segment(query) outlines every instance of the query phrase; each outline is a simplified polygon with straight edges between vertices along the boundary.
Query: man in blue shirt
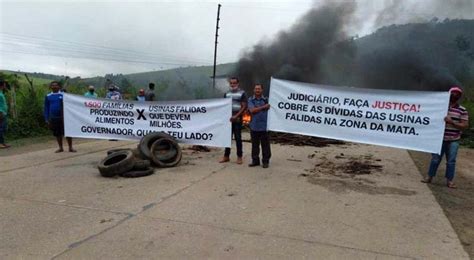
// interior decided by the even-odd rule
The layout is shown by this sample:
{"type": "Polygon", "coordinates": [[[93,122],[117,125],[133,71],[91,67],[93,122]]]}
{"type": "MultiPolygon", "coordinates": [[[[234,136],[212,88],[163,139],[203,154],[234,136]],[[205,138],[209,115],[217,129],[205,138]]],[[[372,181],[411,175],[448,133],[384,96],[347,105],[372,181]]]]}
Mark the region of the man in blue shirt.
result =
{"type": "Polygon", "coordinates": [[[269,139],[269,135],[267,129],[267,118],[268,110],[270,106],[267,98],[263,96],[263,84],[256,84],[254,88],[254,95],[248,99],[248,109],[252,117],[250,123],[251,134],[252,148],[252,163],[249,164],[249,167],[254,167],[260,165],[260,161],[259,157],[260,151],[260,144],[262,148],[262,168],[269,168],[269,160],[271,156],[271,152],[269,139]]]}
{"type": "MultiPolygon", "coordinates": [[[[58,143],[59,149],[54,152],[58,153],[63,152],[63,138],[64,134],[63,111],[63,93],[59,91],[60,89],[60,84],[56,81],[52,81],[50,85],[52,92],[48,94],[45,98],[44,105],[44,117],[46,122],[56,138],[58,143]]],[[[69,147],[69,152],[77,152],[73,149],[72,142],[72,137],[66,137],[67,142],[69,147]]]]}

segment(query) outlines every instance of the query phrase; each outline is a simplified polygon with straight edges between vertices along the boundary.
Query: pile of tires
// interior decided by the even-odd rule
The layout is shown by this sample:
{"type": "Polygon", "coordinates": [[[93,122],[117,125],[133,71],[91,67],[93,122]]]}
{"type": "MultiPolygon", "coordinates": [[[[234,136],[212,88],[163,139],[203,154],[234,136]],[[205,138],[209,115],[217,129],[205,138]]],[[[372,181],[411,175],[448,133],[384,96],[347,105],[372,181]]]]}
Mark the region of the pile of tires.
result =
{"type": "Polygon", "coordinates": [[[143,137],[138,145],[136,149],[119,149],[109,150],[106,157],[99,163],[98,168],[102,177],[111,177],[120,176],[130,178],[141,177],[150,175],[154,173],[155,167],[174,167],[178,165],[182,158],[182,151],[180,146],[172,136],[163,132],[153,132],[143,137]]]}

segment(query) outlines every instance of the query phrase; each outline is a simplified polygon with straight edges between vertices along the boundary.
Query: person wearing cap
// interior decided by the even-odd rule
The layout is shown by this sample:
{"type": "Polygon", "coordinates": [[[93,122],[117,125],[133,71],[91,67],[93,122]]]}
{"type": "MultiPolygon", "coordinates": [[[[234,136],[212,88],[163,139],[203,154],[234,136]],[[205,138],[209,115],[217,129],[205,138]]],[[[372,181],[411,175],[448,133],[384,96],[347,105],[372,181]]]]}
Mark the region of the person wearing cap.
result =
{"type": "Polygon", "coordinates": [[[469,126],[468,119],[469,121],[467,110],[458,104],[463,92],[459,86],[453,86],[450,90],[450,99],[448,113],[445,119],[446,124],[442,146],[440,154],[433,154],[428,172],[428,177],[421,182],[431,183],[436,174],[438,167],[441,162],[443,155],[446,155],[446,168],[445,177],[447,181],[447,188],[457,188],[453,181],[455,174],[455,169],[457,153],[459,146],[459,141],[461,137],[462,130],[467,129],[469,126]]]}
{"type": "Polygon", "coordinates": [[[107,99],[120,100],[122,99],[122,97],[119,91],[117,86],[112,84],[112,85],[109,86],[108,90],[109,90],[106,95],[106,97],[107,99]]]}
{"type": "Polygon", "coordinates": [[[4,135],[7,129],[7,123],[8,105],[5,97],[4,92],[7,86],[7,82],[0,80],[0,149],[1,149],[9,148],[11,146],[5,143],[4,135]]]}
{"type": "Polygon", "coordinates": [[[145,90],[144,89],[140,89],[138,94],[136,98],[137,101],[144,102],[146,101],[145,92],[145,90]]]}
{"type": "Polygon", "coordinates": [[[95,91],[95,87],[91,85],[88,87],[88,91],[83,95],[88,98],[92,98],[94,99],[98,98],[97,92],[96,94],[95,91]]]}

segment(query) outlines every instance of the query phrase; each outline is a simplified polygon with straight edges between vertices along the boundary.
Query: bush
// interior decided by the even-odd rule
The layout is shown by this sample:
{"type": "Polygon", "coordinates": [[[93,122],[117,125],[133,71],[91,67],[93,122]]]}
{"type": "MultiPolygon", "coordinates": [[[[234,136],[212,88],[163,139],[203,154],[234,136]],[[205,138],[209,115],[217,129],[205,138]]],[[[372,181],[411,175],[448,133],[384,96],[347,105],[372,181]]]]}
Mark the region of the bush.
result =
{"type": "Polygon", "coordinates": [[[8,126],[7,138],[11,140],[14,139],[44,135],[48,133],[47,127],[43,117],[43,109],[44,97],[48,92],[48,88],[45,86],[33,87],[23,85],[18,88],[16,103],[17,113],[17,119],[12,119],[10,114],[8,126]]]}

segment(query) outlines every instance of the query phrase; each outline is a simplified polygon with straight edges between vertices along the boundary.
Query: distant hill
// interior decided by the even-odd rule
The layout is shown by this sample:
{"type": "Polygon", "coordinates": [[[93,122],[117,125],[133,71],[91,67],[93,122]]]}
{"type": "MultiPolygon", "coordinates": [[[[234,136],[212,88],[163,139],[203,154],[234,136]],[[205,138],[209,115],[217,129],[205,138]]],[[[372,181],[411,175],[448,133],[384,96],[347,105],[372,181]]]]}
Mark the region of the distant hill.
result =
{"type": "MultiPolygon", "coordinates": [[[[467,96],[474,97],[474,20],[449,20],[439,21],[435,19],[430,22],[386,26],[369,35],[359,38],[355,38],[336,44],[327,50],[321,62],[320,77],[313,82],[332,85],[347,85],[360,87],[398,89],[442,90],[455,83],[460,84],[471,93],[467,96]]],[[[221,95],[212,91],[212,66],[198,66],[130,74],[108,74],[101,77],[69,79],[69,85],[85,89],[86,85],[93,85],[100,89],[111,83],[115,84],[134,95],[138,88],[147,88],[149,82],[155,82],[160,99],[181,99],[213,97],[221,95]]],[[[221,76],[233,75],[238,63],[218,64],[216,75],[221,76]]],[[[60,76],[40,73],[27,73],[33,77],[51,80],[64,80],[64,76],[60,76]]],[[[242,76],[242,84],[247,91],[251,91],[251,78],[247,84],[242,76]]],[[[279,77],[278,73],[270,70],[269,74],[279,77]]],[[[253,73],[258,74],[258,69],[249,68],[253,73]]],[[[269,81],[270,75],[259,75],[269,81]]],[[[9,72],[20,74],[22,72],[9,72]]],[[[221,85],[226,83],[221,80],[221,85]]]]}

